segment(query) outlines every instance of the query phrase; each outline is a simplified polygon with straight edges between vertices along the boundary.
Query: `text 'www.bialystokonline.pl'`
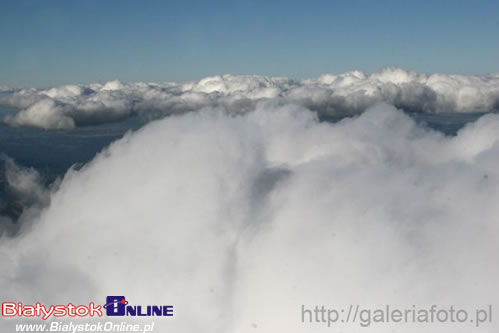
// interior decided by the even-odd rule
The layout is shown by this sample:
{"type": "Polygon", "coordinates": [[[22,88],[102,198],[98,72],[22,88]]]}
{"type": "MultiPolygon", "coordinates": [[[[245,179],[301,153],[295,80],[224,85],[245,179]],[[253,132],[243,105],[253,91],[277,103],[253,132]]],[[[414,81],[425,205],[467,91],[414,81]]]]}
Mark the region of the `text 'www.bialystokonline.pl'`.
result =
{"type": "Polygon", "coordinates": [[[150,333],[154,332],[154,322],[142,324],[122,322],[110,322],[87,323],[65,322],[53,321],[49,323],[37,324],[32,323],[28,324],[15,324],[15,332],[65,332],[78,333],[88,332],[95,333],[93,332],[134,333],[150,333]]]}
{"type": "Polygon", "coordinates": [[[375,325],[390,324],[440,324],[444,323],[457,324],[467,324],[477,327],[489,324],[492,322],[493,309],[491,304],[482,308],[470,309],[458,308],[454,306],[441,307],[436,305],[432,305],[427,307],[419,307],[415,305],[405,308],[395,308],[388,305],[376,308],[369,308],[351,304],[343,308],[328,308],[324,306],[309,306],[301,305],[301,322],[305,324],[315,324],[319,323],[332,327],[339,324],[351,324],[358,325],[362,327],[370,327],[375,325]]]}

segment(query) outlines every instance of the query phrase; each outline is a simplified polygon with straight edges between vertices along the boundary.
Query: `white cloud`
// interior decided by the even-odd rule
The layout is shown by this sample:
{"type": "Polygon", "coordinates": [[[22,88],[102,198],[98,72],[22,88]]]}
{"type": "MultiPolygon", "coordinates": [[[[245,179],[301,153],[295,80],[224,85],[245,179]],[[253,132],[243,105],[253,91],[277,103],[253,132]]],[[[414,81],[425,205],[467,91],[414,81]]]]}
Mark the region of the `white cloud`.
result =
{"type": "Polygon", "coordinates": [[[35,169],[22,167],[16,164],[14,160],[4,155],[0,157],[0,162],[4,163],[5,179],[5,193],[7,196],[6,203],[0,199],[0,208],[4,209],[10,204],[11,216],[4,216],[0,215],[0,238],[4,234],[11,235],[15,235],[21,227],[26,227],[25,224],[29,224],[37,218],[40,211],[49,204],[51,192],[55,190],[60,182],[57,179],[50,187],[46,187],[42,177],[35,169]],[[12,218],[14,218],[16,223],[13,223],[12,218]]]}
{"type": "Polygon", "coordinates": [[[54,99],[42,99],[26,109],[21,111],[14,116],[6,116],[4,120],[6,123],[12,126],[22,126],[37,127],[45,129],[70,129],[75,127],[74,120],[68,115],[69,113],[70,107],[62,104],[57,103],[54,99]]]}
{"type": "MultiPolygon", "coordinates": [[[[205,110],[156,121],[116,142],[79,171],[69,171],[58,190],[51,197],[50,204],[22,236],[0,241],[0,299],[29,303],[39,301],[49,304],[103,302],[106,295],[123,294],[134,304],[174,304],[178,315],[171,321],[156,320],[156,329],[180,332],[254,332],[287,332],[332,331],[321,324],[300,324],[300,304],[334,306],[390,304],[404,306],[453,305],[468,308],[493,304],[499,298],[497,256],[498,251],[499,143],[499,115],[488,114],[451,137],[419,127],[411,118],[390,106],[380,105],[360,115],[334,124],[317,122],[315,114],[298,106],[282,105],[273,100],[257,104],[254,112],[236,116],[220,110],[205,110]]],[[[368,332],[385,332],[398,327],[405,332],[470,332],[467,324],[372,326],[368,332]]],[[[496,333],[499,324],[494,321],[480,331],[496,333]]],[[[12,323],[3,319],[0,326],[12,328],[12,323]]],[[[338,324],[336,330],[349,325],[338,324]]]]}
{"type": "Polygon", "coordinates": [[[327,115],[347,115],[358,114],[367,108],[380,102],[385,102],[406,110],[430,112],[489,112],[499,109],[499,75],[479,76],[471,76],[440,74],[427,75],[395,68],[391,68],[370,75],[357,71],[349,72],[337,75],[327,74],[316,79],[298,80],[257,76],[238,76],[228,75],[209,77],[196,82],[184,83],[124,83],[117,81],[85,86],[70,85],[43,90],[31,89],[18,90],[6,96],[0,97],[0,103],[23,109],[17,115],[8,117],[3,121],[13,126],[28,126],[49,129],[69,129],[79,126],[119,120],[138,113],[155,118],[170,114],[196,110],[203,107],[223,107],[231,112],[243,112],[254,110],[256,103],[261,100],[278,99],[286,103],[294,103],[327,115]]]}

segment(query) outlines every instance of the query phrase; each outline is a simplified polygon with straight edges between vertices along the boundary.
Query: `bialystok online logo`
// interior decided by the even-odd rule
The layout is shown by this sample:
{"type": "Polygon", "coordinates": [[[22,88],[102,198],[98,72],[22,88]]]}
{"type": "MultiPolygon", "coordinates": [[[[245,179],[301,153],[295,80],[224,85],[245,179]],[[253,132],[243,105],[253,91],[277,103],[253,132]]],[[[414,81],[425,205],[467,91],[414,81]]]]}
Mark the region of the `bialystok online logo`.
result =
{"type": "Polygon", "coordinates": [[[160,306],[154,305],[140,306],[142,305],[134,306],[129,305],[124,296],[108,296],[106,299],[106,304],[103,306],[106,311],[106,316],[173,316],[173,305],[164,305],[160,306]]]}
{"type": "Polygon", "coordinates": [[[106,316],[158,316],[173,317],[173,305],[148,305],[144,306],[140,305],[129,305],[124,296],[107,296],[106,303],[102,306],[91,302],[88,306],[84,305],[73,305],[71,302],[66,305],[52,305],[48,307],[38,302],[34,305],[26,305],[22,303],[6,302],[2,302],[2,317],[37,317],[46,320],[52,317],[93,317],[95,316],[102,317],[105,309],[106,316]]]}

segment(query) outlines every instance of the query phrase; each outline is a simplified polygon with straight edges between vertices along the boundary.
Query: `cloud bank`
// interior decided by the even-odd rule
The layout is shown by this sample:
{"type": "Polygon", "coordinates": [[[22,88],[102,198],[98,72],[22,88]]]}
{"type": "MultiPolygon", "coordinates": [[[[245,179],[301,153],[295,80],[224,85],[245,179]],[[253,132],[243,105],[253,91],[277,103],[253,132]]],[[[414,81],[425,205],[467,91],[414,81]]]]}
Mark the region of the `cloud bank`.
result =
{"type": "Polygon", "coordinates": [[[230,112],[241,113],[253,110],[259,101],[275,99],[283,103],[297,104],[318,112],[322,115],[341,116],[357,114],[378,103],[385,102],[407,111],[442,113],[491,112],[499,109],[499,74],[484,76],[471,76],[440,74],[427,75],[395,68],[391,68],[369,75],[357,70],[337,75],[327,74],[315,79],[299,80],[258,76],[238,76],[228,75],[208,77],[197,82],[183,83],[126,83],[111,81],[103,84],[69,85],[47,89],[21,89],[0,97],[0,103],[21,109],[16,115],[4,117],[4,122],[12,126],[24,126],[48,129],[70,129],[76,127],[120,120],[138,114],[154,119],[165,115],[181,113],[207,107],[222,107],[230,112]]]}
{"type": "MultiPolygon", "coordinates": [[[[355,117],[332,124],[318,121],[315,114],[299,106],[282,105],[273,100],[256,104],[254,112],[236,115],[224,109],[204,110],[155,121],[114,143],[79,171],[68,171],[58,190],[51,194],[49,206],[18,237],[0,239],[0,299],[51,304],[101,302],[108,295],[124,295],[135,304],[174,304],[177,313],[173,320],[156,320],[156,330],[182,332],[329,332],[333,329],[417,332],[470,332],[472,324],[390,324],[361,329],[357,325],[339,324],[332,329],[320,324],[300,324],[300,305],[347,306],[352,303],[370,307],[388,304],[401,307],[441,305],[470,308],[495,304],[499,300],[497,254],[499,249],[497,217],[499,213],[499,115],[487,114],[451,137],[420,127],[402,112],[389,105],[377,106],[355,117]]],[[[498,321],[482,327],[479,332],[498,332],[498,321]]],[[[14,321],[2,320],[0,326],[11,329],[14,321]]]]}

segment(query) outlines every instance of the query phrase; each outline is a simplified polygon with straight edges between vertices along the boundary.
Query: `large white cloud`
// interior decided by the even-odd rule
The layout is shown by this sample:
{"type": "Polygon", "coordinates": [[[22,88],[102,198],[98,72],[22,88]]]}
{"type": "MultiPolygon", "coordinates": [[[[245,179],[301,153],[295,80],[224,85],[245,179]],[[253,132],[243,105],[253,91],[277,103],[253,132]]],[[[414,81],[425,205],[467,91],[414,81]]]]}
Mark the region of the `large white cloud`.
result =
{"type": "MultiPolygon", "coordinates": [[[[0,240],[0,299],[16,301],[54,303],[104,301],[106,295],[124,295],[134,304],[174,304],[176,315],[173,320],[155,319],[157,331],[194,332],[300,332],[341,330],[360,331],[359,324],[339,324],[331,328],[321,324],[300,324],[301,304],[345,307],[352,303],[367,307],[388,304],[401,307],[441,305],[469,309],[497,305],[499,270],[497,265],[499,198],[499,115],[487,114],[452,137],[419,127],[409,116],[385,104],[334,124],[317,121],[315,114],[300,107],[269,101],[257,104],[256,111],[237,116],[226,111],[204,110],[156,121],[112,144],[80,171],[70,171],[50,199],[50,205],[17,237],[0,240]]],[[[394,324],[369,327],[368,332],[471,332],[473,323],[457,324],[394,324]]],[[[499,322],[486,323],[479,332],[497,332],[499,322]]],[[[0,325],[11,330],[14,323],[28,320],[0,321],[0,325]]]]}
{"type": "Polygon", "coordinates": [[[17,115],[5,117],[4,121],[13,126],[28,126],[49,129],[68,129],[79,126],[119,120],[138,113],[144,114],[148,117],[155,118],[170,114],[196,110],[202,107],[223,107],[231,112],[245,112],[254,109],[256,103],[261,100],[278,99],[284,102],[301,105],[325,115],[350,115],[360,113],[368,107],[380,102],[386,102],[406,110],[429,112],[489,112],[499,109],[499,75],[471,76],[440,74],[429,75],[393,68],[369,75],[358,71],[335,75],[327,74],[316,79],[298,80],[257,76],[237,76],[229,75],[209,77],[196,82],[184,83],[122,83],[118,81],[111,81],[104,84],[91,84],[87,86],[68,85],[44,90],[30,89],[21,89],[0,98],[1,103],[22,109],[17,115]]]}

